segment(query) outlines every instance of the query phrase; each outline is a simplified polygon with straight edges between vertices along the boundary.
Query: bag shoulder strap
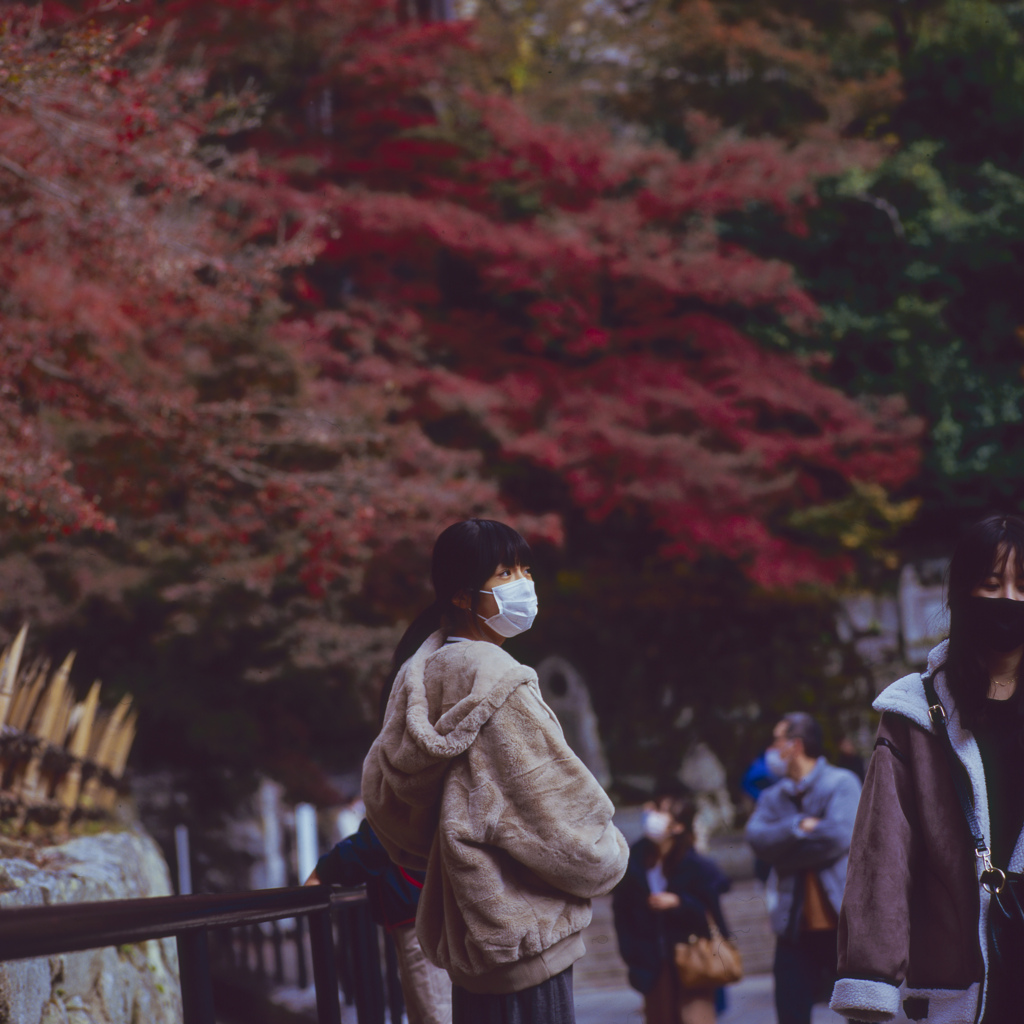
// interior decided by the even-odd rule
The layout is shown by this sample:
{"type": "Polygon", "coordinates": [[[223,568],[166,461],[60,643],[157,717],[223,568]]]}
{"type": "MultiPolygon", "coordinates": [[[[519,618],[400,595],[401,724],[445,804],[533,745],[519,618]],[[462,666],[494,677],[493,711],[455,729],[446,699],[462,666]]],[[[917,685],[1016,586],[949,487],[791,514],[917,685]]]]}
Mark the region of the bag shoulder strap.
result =
{"type": "Polygon", "coordinates": [[[948,716],[934,686],[933,675],[930,671],[922,674],[921,679],[928,705],[928,715],[946,755],[951,771],[953,783],[974,844],[976,857],[982,861],[983,869],[980,878],[981,884],[991,893],[1001,892],[1006,880],[1006,873],[992,865],[990,852],[978,821],[972,791],[963,765],[953,747],[948,731],[948,716]]]}
{"type": "Polygon", "coordinates": [[[716,906],[714,910],[706,910],[706,917],[708,924],[711,937],[717,941],[723,939],[727,941],[731,941],[733,937],[726,925],[720,906],[716,906]]]}

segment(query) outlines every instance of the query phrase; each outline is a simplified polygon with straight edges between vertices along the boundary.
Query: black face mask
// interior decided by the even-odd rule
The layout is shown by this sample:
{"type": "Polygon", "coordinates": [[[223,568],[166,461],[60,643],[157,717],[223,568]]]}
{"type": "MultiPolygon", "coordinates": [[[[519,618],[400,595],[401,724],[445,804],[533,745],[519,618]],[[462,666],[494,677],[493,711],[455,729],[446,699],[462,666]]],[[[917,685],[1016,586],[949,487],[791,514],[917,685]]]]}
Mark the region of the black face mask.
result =
{"type": "Polygon", "coordinates": [[[971,633],[984,649],[1000,653],[1006,653],[1024,645],[1024,601],[1017,601],[1005,598],[990,598],[971,596],[963,607],[971,633]]]}

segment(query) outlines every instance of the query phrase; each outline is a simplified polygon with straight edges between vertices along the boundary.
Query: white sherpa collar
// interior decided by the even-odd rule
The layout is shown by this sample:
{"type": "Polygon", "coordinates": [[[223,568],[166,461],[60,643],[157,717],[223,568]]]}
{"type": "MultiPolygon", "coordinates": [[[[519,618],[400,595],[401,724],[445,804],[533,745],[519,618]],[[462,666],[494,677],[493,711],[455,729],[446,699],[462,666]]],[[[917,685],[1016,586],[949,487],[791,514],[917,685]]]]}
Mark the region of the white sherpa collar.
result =
{"type": "MultiPolygon", "coordinates": [[[[932,672],[935,690],[947,714],[947,729],[954,750],[966,769],[971,782],[977,816],[986,842],[991,842],[988,803],[983,766],[976,738],[962,724],[959,712],[954,702],[941,667],[945,661],[949,641],[943,641],[929,653],[928,670],[932,672]]],[[[928,714],[928,704],[920,673],[913,673],[899,679],[884,690],[873,702],[875,711],[899,714],[928,732],[935,733],[928,714]]]]}
{"type": "MultiPolygon", "coordinates": [[[[921,673],[911,673],[891,684],[877,697],[872,706],[878,712],[888,711],[903,716],[929,732],[934,732],[928,713],[928,704],[921,679],[921,673]]],[[[928,670],[932,672],[937,694],[948,712],[957,713],[940,667],[944,664],[948,641],[942,641],[928,656],[928,670]]],[[[950,736],[955,735],[950,725],[950,736]]]]}
{"type": "Polygon", "coordinates": [[[483,726],[519,686],[538,681],[535,671],[520,664],[497,645],[482,641],[468,641],[447,647],[440,653],[446,637],[439,631],[431,635],[403,667],[396,679],[393,697],[387,716],[404,711],[406,733],[423,753],[438,759],[449,759],[463,753],[472,743],[483,726]],[[431,724],[425,681],[428,663],[436,655],[445,659],[445,671],[463,677],[468,693],[431,724]]]}

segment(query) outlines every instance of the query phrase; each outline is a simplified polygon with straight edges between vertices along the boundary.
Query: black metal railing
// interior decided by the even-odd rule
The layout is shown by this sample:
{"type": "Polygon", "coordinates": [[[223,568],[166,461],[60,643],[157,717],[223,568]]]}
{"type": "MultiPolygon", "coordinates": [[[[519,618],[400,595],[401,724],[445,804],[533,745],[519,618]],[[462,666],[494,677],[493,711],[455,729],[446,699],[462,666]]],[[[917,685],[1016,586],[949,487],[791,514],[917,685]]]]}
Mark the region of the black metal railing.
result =
{"type": "MultiPolygon", "coordinates": [[[[184,1024],[215,1024],[213,979],[209,936],[212,931],[243,928],[291,917],[295,919],[300,977],[306,971],[303,932],[307,930],[318,1024],[341,1024],[339,973],[349,1002],[355,1002],[358,1024],[383,1024],[385,995],[376,928],[370,920],[364,891],[312,886],[230,893],[162,897],[4,909],[0,914],[0,961],[33,958],[172,937],[177,941],[184,1024]],[[334,942],[335,916],[341,928],[341,942],[334,942]]],[[[393,970],[386,970],[393,1019],[401,1020],[401,1005],[393,970]]]]}

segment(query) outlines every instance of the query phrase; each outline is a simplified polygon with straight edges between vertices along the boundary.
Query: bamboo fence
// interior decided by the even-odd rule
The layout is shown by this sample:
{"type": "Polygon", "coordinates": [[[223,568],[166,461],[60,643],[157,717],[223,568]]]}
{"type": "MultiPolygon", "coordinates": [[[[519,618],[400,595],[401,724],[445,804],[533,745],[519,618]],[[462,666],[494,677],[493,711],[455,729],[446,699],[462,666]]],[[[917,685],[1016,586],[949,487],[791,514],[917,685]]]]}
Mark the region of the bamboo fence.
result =
{"type": "Polygon", "coordinates": [[[71,652],[52,673],[49,659],[40,657],[28,662],[23,657],[28,626],[23,626],[13,641],[0,654],[0,821],[13,822],[15,829],[23,829],[29,820],[66,829],[73,819],[107,817],[113,810],[135,733],[137,716],[127,695],[111,710],[100,708],[100,681],[93,682],[84,700],[78,701],[68,681],[75,654],[71,652]]]}

